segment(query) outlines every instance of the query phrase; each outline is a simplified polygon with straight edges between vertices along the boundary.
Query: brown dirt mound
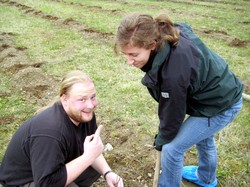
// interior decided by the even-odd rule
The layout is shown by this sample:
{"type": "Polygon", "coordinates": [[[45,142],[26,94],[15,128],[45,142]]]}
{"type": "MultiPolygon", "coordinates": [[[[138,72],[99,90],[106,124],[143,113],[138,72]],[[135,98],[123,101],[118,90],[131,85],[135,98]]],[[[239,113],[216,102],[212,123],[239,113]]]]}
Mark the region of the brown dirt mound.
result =
{"type": "MultiPolygon", "coordinates": [[[[21,47],[15,46],[14,41],[14,35],[11,33],[0,33],[0,64],[1,72],[12,80],[12,85],[11,89],[13,92],[17,91],[21,91],[25,99],[31,103],[35,103],[39,106],[43,106],[55,94],[54,92],[57,82],[54,78],[42,71],[40,68],[44,62],[32,63],[25,53],[26,47],[21,47]]],[[[6,91],[6,93],[1,92],[1,95],[9,95],[9,91],[6,91]]]]}

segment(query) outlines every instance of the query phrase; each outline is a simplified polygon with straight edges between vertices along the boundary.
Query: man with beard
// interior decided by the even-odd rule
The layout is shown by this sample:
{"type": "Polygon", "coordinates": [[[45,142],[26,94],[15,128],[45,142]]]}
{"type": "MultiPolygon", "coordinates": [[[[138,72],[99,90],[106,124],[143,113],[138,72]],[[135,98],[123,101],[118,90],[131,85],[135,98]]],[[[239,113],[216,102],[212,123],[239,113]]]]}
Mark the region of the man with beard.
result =
{"type": "Polygon", "coordinates": [[[26,121],[17,131],[12,138],[7,149],[0,167],[0,182],[5,186],[22,186],[51,187],[76,186],[85,187],[91,186],[101,175],[103,175],[109,187],[113,187],[116,185],[123,187],[123,182],[122,178],[112,171],[102,154],[104,147],[100,135],[102,125],[97,128],[96,119],[94,112],[98,104],[96,97],[96,89],[92,80],[85,74],[81,71],[72,71],[65,76],[61,82],[59,93],[60,98],[53,104],[26,121]]]}

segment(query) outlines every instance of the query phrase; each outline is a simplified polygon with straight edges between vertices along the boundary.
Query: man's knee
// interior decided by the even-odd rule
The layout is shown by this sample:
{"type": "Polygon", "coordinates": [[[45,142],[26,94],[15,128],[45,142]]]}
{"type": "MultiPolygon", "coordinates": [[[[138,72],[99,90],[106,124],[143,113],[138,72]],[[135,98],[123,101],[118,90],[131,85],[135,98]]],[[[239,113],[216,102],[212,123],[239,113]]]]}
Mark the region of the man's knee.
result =
{"type": "MultiPolygon", "coordinates": [[[[82,187],[87,187],[91,186],[94,182],[98,180],[98,177],[99,179],[101,175],[94,169],[91,167],[87,168],[74,182],[77,186],[82,187]]],[[[72,187],[74,187],[73,185],[72,187]]]]}

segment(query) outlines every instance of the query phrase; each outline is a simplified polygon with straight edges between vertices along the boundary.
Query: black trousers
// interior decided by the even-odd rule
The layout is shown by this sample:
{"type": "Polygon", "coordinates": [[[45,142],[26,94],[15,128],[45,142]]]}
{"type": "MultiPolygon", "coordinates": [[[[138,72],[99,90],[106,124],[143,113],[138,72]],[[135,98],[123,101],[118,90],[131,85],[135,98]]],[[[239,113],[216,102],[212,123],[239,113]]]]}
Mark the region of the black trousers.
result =
{"type": "MultiPolygon", "coordinates": [[[[98,179],[101,175],[95,170],[91,167],[90,167],[86,169],[75,181],[67,186],[68,187],[90,187],[94,182],[98,180],[98,179]]],[[[35,187],[35,186],[34,182],[29,183],[24,185],[16,186],[17,187],[35,187]]],[[[1,183],[0,186],[1,187],[1,183]]]]}
{"type": "Polygon", "coordinates": [[[91,167],[87,168],[74,182],[78,187],[90,187],[94,182],[98,180],[98,179],[101,175],[94,169],[91,167]]]}

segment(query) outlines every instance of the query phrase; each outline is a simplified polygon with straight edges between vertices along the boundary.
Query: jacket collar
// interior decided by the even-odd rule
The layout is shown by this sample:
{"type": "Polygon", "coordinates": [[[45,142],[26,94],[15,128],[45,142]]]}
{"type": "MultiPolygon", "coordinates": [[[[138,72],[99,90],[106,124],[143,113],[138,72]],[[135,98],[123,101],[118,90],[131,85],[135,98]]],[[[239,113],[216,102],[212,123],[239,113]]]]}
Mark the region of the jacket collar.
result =
{"type": "Polygon", "coordinates": [[[160,68],[165,61],[170,52],[170,45],[167,43],[166,43],[163,49],[159,52],[158,52],[153,60],[152,67],[145,75],[142,79],[141,81],[144,86],[151,88],[156,88],[158,85],[158,72],[160,68]]]}

